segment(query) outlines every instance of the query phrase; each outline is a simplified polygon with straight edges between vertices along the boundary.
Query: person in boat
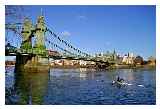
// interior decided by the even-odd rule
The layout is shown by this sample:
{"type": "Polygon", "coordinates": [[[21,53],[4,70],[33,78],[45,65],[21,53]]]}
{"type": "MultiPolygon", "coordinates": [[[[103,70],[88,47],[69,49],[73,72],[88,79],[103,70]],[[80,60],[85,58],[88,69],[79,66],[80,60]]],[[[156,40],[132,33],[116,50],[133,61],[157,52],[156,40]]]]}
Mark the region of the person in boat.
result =
{"type": "Polygon", "coordinates": [[[119,77],[118,75],[117,80],[117,82],[119,82],[123,83],[124,81],[124,79],[119,77]]]}
{"type": "Polygon", "coordinates": [[[120,84],[124,83],[124,79],[119,77],[119,75],[115,81],[112,81],[112,84],[119,83],[117,84],[121,83],[120,84]]]}
{"type": "Polygon", "coordinates": [[[120,81],[120,77],[118,75],[117,80],[119,83],[120,81]]]}

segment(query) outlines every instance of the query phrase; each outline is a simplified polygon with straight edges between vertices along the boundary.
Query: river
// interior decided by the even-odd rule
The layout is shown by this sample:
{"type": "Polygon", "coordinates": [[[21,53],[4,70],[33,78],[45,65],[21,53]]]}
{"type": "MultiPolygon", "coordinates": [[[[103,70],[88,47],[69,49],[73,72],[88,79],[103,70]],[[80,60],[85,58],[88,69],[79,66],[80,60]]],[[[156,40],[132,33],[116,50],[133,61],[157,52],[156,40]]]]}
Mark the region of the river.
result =
{"type": "Polygon", "coordinates": [[[110,105],[117,104],[115,105],[124,104],[156,104],[156,69],[125,69],[103,70],[98,70],[82,68],[78,69],[56,69],[52,68],[48,70],[40,71],[24,70],[18,71],[20,70],[15,70],[15,66],[6,67],[5,77],[6,81],[5,83],[6,93],[6,104],[29,104],[62,105],[104,105],[110,105]],[[127,83],[127,85],[123,86],[116,85],[112,85],[112,80],[118,75],[123,78],[127,83]]]}

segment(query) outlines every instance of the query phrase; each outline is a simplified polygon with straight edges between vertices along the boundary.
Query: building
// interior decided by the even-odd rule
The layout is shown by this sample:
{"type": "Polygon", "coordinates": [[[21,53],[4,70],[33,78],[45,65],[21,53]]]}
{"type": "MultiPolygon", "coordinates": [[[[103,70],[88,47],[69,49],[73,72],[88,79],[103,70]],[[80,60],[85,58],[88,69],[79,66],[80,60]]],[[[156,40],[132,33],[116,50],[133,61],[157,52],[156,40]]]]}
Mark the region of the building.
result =
{"type": "Polygon", "coordinates": [[[117,66],[118,65],[122,64],[123,57],[122,57],[119,55],[118,54],[116,61],[117,66]]]}
{"type": "Polygon", "coordinates": [[[81,60],[79,60],[79,65],[82,66],[86,66],[87,65],[87,61],[81,60]]]}
{"type": "Polygon", "coordinates": [[[50,62],[50,65],[53,66],[63,66],[64,65],[63,60],[54,60],[50,62]]]}
{"type": "Polygon", "coordinates": [[[123,57],[122,62],[124,64],[134,64],[134,60],[135,58],[133,54],[134,53],[128,53],[126,56],[126,53],[123,57]]]}
{"type": "Polygon", "coordinates": [[[48,55],[51,56],[60,56],[61,55],[58,51],[48,50],[48,55]]]}
{"type": "Polygon", "coordinates": [[[95,55],[96,60],[109,61],[116,61],[117,59],[117,54],[115,50],[112,52],[107,51],[106,53],[100,53],[95,55]]]}
{"type": "Polygon", "coordinates": [[[72,60],[63,59],[63,65],[66,66],[74,66],[74,61],[72,60]]]}

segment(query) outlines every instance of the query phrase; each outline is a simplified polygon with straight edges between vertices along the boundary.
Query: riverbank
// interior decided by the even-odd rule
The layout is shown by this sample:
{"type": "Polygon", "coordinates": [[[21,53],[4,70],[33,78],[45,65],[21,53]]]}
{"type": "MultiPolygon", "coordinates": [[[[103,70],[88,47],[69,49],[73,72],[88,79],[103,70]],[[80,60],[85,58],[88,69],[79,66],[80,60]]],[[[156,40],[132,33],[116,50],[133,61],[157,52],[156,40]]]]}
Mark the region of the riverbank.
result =
{"type": "Polygon", "coordinates": [[[107,67],[103,68],[99,68],[95,66],[77,66],[79,65],[73,66],[65,65],[61,66],[55,65],[57,66],[49,66],[52,68],[67,69],[82,68],[97,69],[108,69],[106,70],[115,69],[156,69],[156,66],[154,65],[114,65],[107,67]]]}
{"type": "MultiPolygon", "coordinates": [[[[96,69],[108,69],[106,70],[115,69],[156,69],[156,65],[114,65],[103,68],[99,68],[95,66],[85,66],[73,65],[75,66],[65,65],[62,66],[58,65],[53,65],[55,66],[50,66],[46,67],[46,65],[45,68],[47,68],[48,70],[49,67],[52,68],[67,69],[72,69],[81,68],[96,69]]],[[[28,68],[32,68],[32,67],[36,68],[43,69],[45,67],[40,66],[31,66],[28,68]]],[[[12,67],[13,66],[14,68],[15,65],[5,65],[5,67],[12,67]]]]}
{"type": "Polygon", "coordinates": [[[5,67],[14,67],[16,65],[5,65],[5,67]]]}
{"type": "Polygon", "coordinates": [[[110,66],[106,68],[108,69],[156,69],[156,65],[113,65],[115,66],[110,66]]]}

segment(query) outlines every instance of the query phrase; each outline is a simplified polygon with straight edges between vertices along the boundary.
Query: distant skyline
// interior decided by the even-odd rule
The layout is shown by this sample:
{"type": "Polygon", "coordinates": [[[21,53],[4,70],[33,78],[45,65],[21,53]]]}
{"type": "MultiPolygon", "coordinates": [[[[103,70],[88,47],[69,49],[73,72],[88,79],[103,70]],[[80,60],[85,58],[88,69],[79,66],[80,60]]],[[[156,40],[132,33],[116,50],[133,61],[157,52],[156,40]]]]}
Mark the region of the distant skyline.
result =
{"type": "Polygon", "coordinates": [[[41,9],[45,18],[46,24],[50,26],[55,32],[59,34],[74,45],[83,51],[88,52],[92,54],[101,52],[112,51],[115,49],[118,53],[122,54],[126,54],[129,52],[142,56],[146,59],[150,56],[156,56],[156,7],[151,5],[145,6],[116,6],[105,5],[99,6],[83,6],[79,5],[75,6],[38,6],[31,6],[23,6],[27,16],[35,23],[38,16],[41,15],[41,9]]]}

